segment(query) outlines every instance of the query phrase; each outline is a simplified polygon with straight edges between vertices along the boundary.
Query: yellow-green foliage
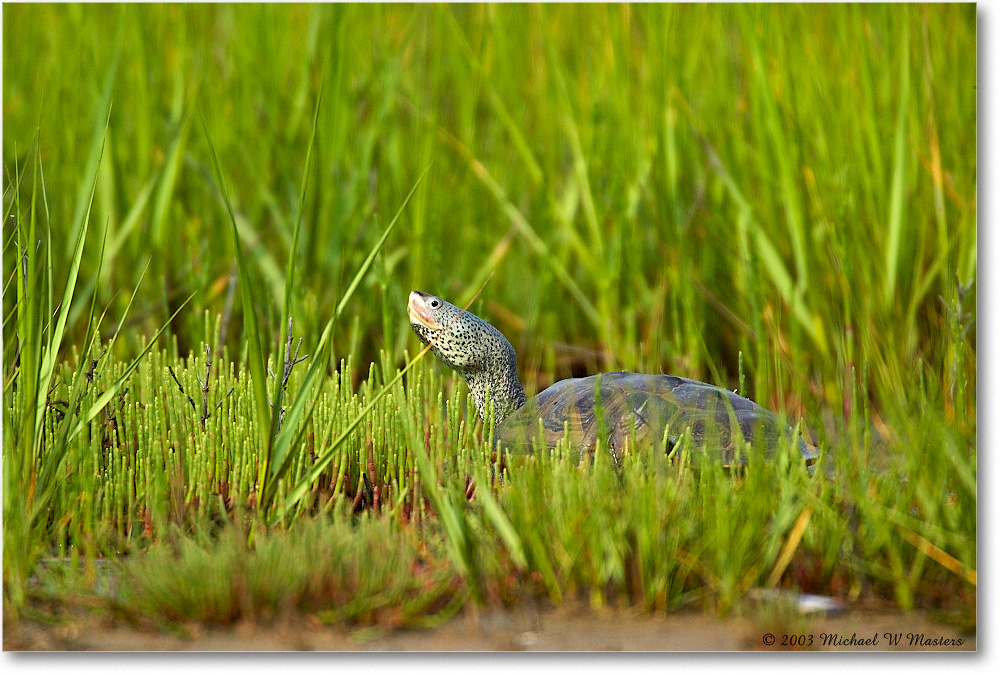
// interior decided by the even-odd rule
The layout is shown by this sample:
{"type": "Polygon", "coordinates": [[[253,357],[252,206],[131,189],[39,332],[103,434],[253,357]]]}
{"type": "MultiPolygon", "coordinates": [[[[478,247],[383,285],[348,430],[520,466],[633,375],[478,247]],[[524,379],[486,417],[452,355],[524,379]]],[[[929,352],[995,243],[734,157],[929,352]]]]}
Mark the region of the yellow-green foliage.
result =
{"type": "MultiPolygon", "coordinates": [[[[287,568],[292,597],[341,598],[328,589],[355,588],[359,609],[323,615],[336,621],[405,604],[405,617],[437,616],[450,601],[511,602],[529,592],[558,602],[578,593],[595,605],[624,602],[662,611],[695,602],[725,612],[755,585],[777,584],[850,597],[870,592],[907,606],[976,602],[976,6],[444,5],[27,5],[3,6],[4,598],[22,605],[38,557],[151,555],[133,576],[151,599],[140,609],[173,617],[227,620],[244,611],[169,596],[173,568],[195,576],[213,563],[249,568],[283,546],[306,552],[311,537],[351,531],[345,576],[317,595],[302,590],[308,565],[287,568]],[[529,395],[566,375],[621,369],[674,373],[727,385],[802,422],[826,456],[812,480],[790,463],[757,463],[736,475],[650,454],[628,458],[620,475],[604,464],[581,470],[559,456],[527,459],[500,484],[462,383],[427,358],[390,385],[417,346],[404,319],[407,292],[420,288],[464,305],[487,282],[471,308],[510,336],[529,395]],[[418,550],[434,581],[415,597],[401,579],[399,601],[376,598],[359,557],[366,545],[384,559],[372,574],[382,580],[418,550]],[[276,381],[261,382],[266,363],[280,376],[287,316],[310,359],[294,369],[280,405],[289,414],[286,438],[274,439],[276,381]],[[213,545],[197,538],[204,527],[243,519],[213,545]],[[259,327],[260,351],[247,348],[250,315],[259,327]],[[138,362],[148,338],[169,322],[166,335],[138,362]],[[206,346],[214,362],[204,394],[206,346]],[[261,471],[270,482],[258,512],[261,471]],[[234,242],[246,256],[238,275],[234,242]]],[[[219,596],[268,613],[288,608],[255,591],[225,587],[219,596]]]]}

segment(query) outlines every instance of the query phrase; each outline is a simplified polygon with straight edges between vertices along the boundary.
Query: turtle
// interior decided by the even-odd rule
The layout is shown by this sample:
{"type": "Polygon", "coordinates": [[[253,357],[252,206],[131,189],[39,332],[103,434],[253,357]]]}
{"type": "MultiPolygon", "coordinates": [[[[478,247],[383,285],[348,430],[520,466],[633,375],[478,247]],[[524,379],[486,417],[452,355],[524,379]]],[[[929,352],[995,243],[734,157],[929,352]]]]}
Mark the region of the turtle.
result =
{"type": "MultiPolygon", "coordinates": [[[[411,326],[416,335],[445,364],[464,376],[480,417],[486,424],[488,405],[492,401],[495,442],[502,454],[531,454],[539,441],[550,450],[566,437],[581,457],[594,455],[598,446],[609,450],[617,467],[634,443],[660,443],[670,450],[688,434],[693,449],[719,449],[724,466],[745,465],[745,457],[739,456],[736,429],[749,444],[761,443],[771,451],[783,433],[790,439],[796,433],[769,410],[722,387],[670,374],[643,374],[620,371],[558,381],[528,401],[516,373],[517,361],[513,346],[499,330],[481,318],[434,295],[413,290],[409,295],[407,310],[411,326]]],[[[820,452],[799,435],[793,439],[811,475],[820,452]]]]}

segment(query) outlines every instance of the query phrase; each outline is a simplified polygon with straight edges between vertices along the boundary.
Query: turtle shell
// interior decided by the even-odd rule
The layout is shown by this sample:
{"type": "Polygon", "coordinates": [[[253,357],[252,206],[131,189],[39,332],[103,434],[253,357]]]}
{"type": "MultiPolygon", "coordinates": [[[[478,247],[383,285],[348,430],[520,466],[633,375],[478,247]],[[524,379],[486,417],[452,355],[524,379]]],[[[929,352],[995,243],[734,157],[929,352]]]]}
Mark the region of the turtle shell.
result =
{"type": "MultiPolygon", "coordinates": [[[[496,429],[497,444],[507,453],[524,454],[533,452],[539,442],[551,450],[567,435],[573,448],[584,456],[593,456],[600,437],[602,447],[609,448],[616,463],[620,462],[630,444],[664,443],[668,451],[689,431],[693,447],[720,451],[724,465],[746,463],[738,455],[737,432],[751,445],[762,444],[771,450],[782,434],[791,434],[792,430],[781,423],[776,415],[750,400],[720,387],[677,376],[611,372],[596,376],[562,380],[537,395],[507,417],[496,429]]],[[[800,452],[809,466],[818,456],[818,450],[799,437],[798,442],[800,452]]]]}

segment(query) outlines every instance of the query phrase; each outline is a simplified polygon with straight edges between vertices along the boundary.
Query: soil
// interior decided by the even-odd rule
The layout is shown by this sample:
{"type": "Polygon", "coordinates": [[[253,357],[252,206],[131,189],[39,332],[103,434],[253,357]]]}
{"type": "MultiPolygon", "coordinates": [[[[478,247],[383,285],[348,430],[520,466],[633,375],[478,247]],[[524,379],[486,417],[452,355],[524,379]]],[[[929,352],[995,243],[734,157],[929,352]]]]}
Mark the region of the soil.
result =
{"type": "Polygon", "coordinates": [[[698,612],[683,612],[654,616],[615,611],[602,612],[566,608],[540,611],[483,612],[475,616],[466,613],[435,629],[388,630],[377,627],[352,629],[341,626],[325,626],[312,616],[298,616],[269,625],[245,624],[228,627],[184,626],[169,633],[145,630],[86,616],[49,625],[27,620],[4,623],[3,650],[164,651],[650,651],[725,651],[798,649],[832,651],[976,651],[976,636],[937,621],[927,614],[856,610],[831,617],[768,619],[761,615],[720,619],[698,612]],[[774,635],[774,645],[767,645],[768,635],[774,635]],[[899,635],[895,645],[889,637],[899,635]]]}

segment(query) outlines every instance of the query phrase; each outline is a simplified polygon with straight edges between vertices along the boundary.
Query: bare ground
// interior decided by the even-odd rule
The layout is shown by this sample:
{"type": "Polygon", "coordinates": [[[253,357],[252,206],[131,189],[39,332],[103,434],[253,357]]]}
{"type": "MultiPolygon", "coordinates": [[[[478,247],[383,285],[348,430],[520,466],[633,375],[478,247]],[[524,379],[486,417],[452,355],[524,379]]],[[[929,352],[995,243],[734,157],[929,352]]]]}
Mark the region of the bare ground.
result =
{"type": "Polygon", "coordinates": [[[976,651],[976,636],[936,621],[929,614],[855,610],[837,616],[779,622],[755,616],[720,619],[697,612],[682,612],[661,616],[639,615],[622,611],[599,612],[566,608],[553,610],[498,612],[461,615],[437,629],[386,630],[377,627],[357,629],[324,625],[312,616],[298,616],[272,625],[246,624],[229,627],[184,626],[174,632],[157,632],[85,616],[51,625],[26,620],[14,624],[4,621],[3,650],[192,651],[709,651],[805,649],[835,651],[976,651]],[[812,645],[797,646],[783,642],[811,641],[812,645]],[[772,634],[774,645],[764,644],[772,634]],[[890,636],[899,636],[895,645],[890,636]]]}

